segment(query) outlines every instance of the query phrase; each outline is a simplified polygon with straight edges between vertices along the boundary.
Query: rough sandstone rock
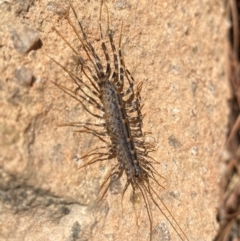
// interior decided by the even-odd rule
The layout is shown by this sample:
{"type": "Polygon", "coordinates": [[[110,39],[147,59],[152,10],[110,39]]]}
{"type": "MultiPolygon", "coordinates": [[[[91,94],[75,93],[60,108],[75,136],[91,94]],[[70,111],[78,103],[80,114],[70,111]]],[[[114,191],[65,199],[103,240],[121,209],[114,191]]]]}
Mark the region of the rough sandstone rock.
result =
{"type": "MultiPolygon", "coordinates": [[[[63,17],[68,4],[64,1],[29,1],[26,10],[19,11],[20,3],[11,0],[0,3],[0,170],[0,240],[11,241],[23,240],[27,241],[54,240],[62,241],[89,240],[147,240],[149,236],[149,222],[141,197],[135,205],[139,220],[137,227],[131,200],[130,188],[124,199],[124,211],[121,210],[121,195],[117,189],[124,187],[124,178],[108,193],[102,203],[91,208],[89,206],[98,196],[99,187],[109,166],[100,164],[80,170],[76,167],[83,162],[79,157],[94,147],[102,145],[92,136],[72,132],[74,128],[66,127],[59,128],[57,124],[69,121],[89,121],[90,119],[79,103],[65,94],[53,85],[52,81],[74,88],[68,77],[48,56],[53,57],[62,64],[74,67],[74,55],[53,29],[53,25],[76,47],[81,48],[79,42],[67,22],[63,17]],[[41,48],[25,54],[19,53],[14,47],[11,37],[11,29],[21,29],[24,24],[40,32],[42,44],[41,48]],[[14,80],[14,69],[21,64],[31,70],[36,79],[32,87],[26,88],[18,85],[14,80]]],[[[218,201],[219,160],[226,138],[229,109],[227,103],[230,93],[225,71],[225,28],[222,5],[219,1],[175,1],[118,0],[107,2],[111,19],[111,25],[115,32],[115,39],[117,43],[122,19],[124,25],[122,40],[124,59],[137,84],[143,80],[142,101],[146,115],[144,119],[144,131],[152,131],[151,140],[158,146],[152,157],[162,163],[155,168],[166,178],[163,191],[154,186],[164,202],[174,215],[190,240],[199,241],[210,240],[214,237],[217,227],[215,218],[218,201]]],[[[72,1],[87,33],[98,52],[100,48],[98,27],[99,1],[85,1],[72,1]]],[[[154,208],[154,240],[180,240],[162,214],[154,208]]],[[[106,11],[103,11],[105,24],[106,30],[106,11]]]]}

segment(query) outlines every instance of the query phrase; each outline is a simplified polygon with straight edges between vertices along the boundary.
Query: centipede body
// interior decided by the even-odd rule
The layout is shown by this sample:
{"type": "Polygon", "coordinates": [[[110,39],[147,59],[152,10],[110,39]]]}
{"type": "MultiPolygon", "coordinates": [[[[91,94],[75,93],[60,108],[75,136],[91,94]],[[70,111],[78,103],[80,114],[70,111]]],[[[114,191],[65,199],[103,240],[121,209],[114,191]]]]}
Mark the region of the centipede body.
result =
{"type": "MultiPolygon", "coordinates": [[[[116,49],[113,37],[113,32],[110,28],[108,18],[107,29],[107,35],[113,58],[109,55],[107,46],[103,39],[103,32],[101,22],[102,10],[104,5],[102,0],[100,8],[100,17],[99,24],[100,34],[102,42],[101,46],[105,59],[106,65],[104,71],[104,65],[89,40],[83,29],[81,22],[78,22],[79,32],[67,14],[66,18],[77,36],[82,46],[87,59],[86,61],[71,45],[58,30],[56,30],[70,48],[78,55],[81,72],[84,77],[75,74],[53,59],[66,72],[67,72],[77,87],[78,92],[75,92],[63,86],[55,84],[61,89],[81,103],[87,113],[101,120],[101,124],[79,122],[65,124],[67,125],[81,128],[77,131],[94,135],[104,142],[107,135],[111,141],[107,143],[105,151],[99,150],[92,150],[81,157],[87,160],[82,167],[88,166],[98,162],[108,161],[112,159],[116,160],[114,166],[101,186],[99,200],[102,200],[107,192],[112,182],[120,178],[125,174],[127,180],[122,193],[122,199],[127,189],[131,186],[134,194],[137,189],[139,190],[143,198],[150,225],[150,231],[149,236],[152,241],[153,220],[153,216],[150,205],[150,201],[162,212],[181,240],[188,240],[186,235],[150,183],[151,181],[157,185],[161,186],[156,177],[162,178],[160,174],[155,170],[154,166],[157,162],[148,155],[155,147],[145,142],[146,133],[142,131],[143,121],[143,116],[141,112],[142,107],[140,94],[143,83],[138,84],[134,89],[135,82],[129,71],[125,65],[121,49],[121,38],[122,28],[120,32],[119,43],[116,49]],[[92,106],[96,109],[96,113],[91,111],[88,105],[92,106]],[[100,127],[98,132],[92,127],[100,127]],[[113,69],[111,62],[113,62],[113,69]]],[[[73,13],[77,20],[77,15],[70,1],[69,2],[73,13]]]]}

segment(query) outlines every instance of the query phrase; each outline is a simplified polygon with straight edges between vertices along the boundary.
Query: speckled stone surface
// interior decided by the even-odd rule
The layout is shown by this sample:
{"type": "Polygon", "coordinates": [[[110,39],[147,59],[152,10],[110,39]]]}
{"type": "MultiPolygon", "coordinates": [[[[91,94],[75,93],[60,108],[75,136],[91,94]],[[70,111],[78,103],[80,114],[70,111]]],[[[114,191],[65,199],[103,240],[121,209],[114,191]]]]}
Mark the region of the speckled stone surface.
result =
{"type": "MultiPolygon", "coordinates": [[[[106,174],[110,164],[101,163],[78,171],[77,167],[82,161],[80,157],[92,148],[103,145],[92,136],[76,133],[69,127],[58,127],[58,123],[65,123],[69,121],[90,121],[91,117],[84,111],[80,104],[53,85],[53,81],[75,89],[69,78],[49,57],[53,57],[63,65],[74,69],[74,55],[53,29],[54,25],[75,48],[81,48],[81,44],[63,16],[68,5],[65,1],[9,1],[0,2],[0,203],[0,240],[8,241],[55,240],[61,241],[94,240],[113,241],[117,240],[144,241],[149,239],[149,222],[142,198],[135,204],[138,221],[137,226],[129,189],[124,198],[124,209],[122,214],[121,205],[121,193],[110,190],[100,205],[90,205],[97,198],[100,185],[106,174]],[[11,36],[12,32],[23,28],[25,26],[38,32],[41,44],[27,53],[20,53],[14,46],[11,36]],[[14,71],[19,65],[30,70],[35,78],[34,82],[28,89],[14,81],[14,71]]],[[[217,227],[215,217],[218,204],[219,160],[226,138],[229,109],[227,103],[230,93],[225,71],[226,26],[223,14],[223,8],[219,1],[177,1],[116,0],[107,2],[111,18],[110,22],[117,44],[121,23],[123,19],[122,47],[126,65],[137,83],[143,82],[142,96],[144,119],[144,130],[152,132],[150,140],[156,144],[157,149],[151,156],[161,163],[155,167],[166,179],[163,183],[165,191],[153,186],[191,241],[208,241],[214,237],[217,227]]],[[[97,51],[101,50],[98,23],[100,1],[89,1],[72,1],[85,30],[97,51]]],[[[162,214],[153,205],[153,241],[162,240],[180,240],[162,214]]],[[[106,31],[106,11],[103,11],[103,25],[106,31]]],[[[125,181],[123,177],[116,188],[123,188],[125,181]]]]}

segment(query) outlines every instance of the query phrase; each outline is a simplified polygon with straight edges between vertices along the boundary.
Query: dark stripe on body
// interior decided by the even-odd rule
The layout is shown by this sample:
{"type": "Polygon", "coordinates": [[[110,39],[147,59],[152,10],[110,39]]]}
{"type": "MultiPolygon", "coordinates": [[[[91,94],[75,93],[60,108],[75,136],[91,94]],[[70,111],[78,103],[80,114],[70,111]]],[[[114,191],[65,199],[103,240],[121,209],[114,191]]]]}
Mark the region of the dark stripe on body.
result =
{"type": "Polygon", "coordinates": [[[131,131],[128,122],[126,112],[123,107],[124,104],[121,95],[118,93],[114,84],[108,80],[101,83],[102,100],[105,110],[106,118],[107,130],[111,138],[112,142],[116,143],[116,153],[118,161],[121,165],[123,164],[127,173],[127,177],[130,178],[133,174],[136,178],[138,176],[140,167],[137,158],[134,145],[131,136],[131,131]]]}

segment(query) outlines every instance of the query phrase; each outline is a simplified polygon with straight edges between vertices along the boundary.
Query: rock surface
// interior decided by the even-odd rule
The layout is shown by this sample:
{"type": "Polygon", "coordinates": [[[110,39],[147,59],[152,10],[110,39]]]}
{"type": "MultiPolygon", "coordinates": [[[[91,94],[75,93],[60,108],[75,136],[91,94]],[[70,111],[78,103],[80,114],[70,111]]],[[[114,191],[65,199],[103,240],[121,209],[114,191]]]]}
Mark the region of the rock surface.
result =
{"type": "MultiPolygon", "coordinates": [[[[63,84],[74,90],[74,86],[67,75],[48,57],[51,56],[65,66],[74,69],[76,65],[74,54],[64,41],[54,31],[53,26],[77,49],[81,49],[81,45],[76,36],[64,17],[68,4],[64,1],[17,1],[11,0],[0,3],[0,199],[0,240],[11,241],[23,240],[27,241],[54,240],[62,241],[93,240],[115,240],[144,241],[149,239],[149,221],[141,196],[134,206],[139,217],[137,227],[130,191],[124,196],[124,211],[121,210],[121,195],[118,190],[122,190],[125,182],[124,178],[108,192],[105,199],[98,205],[90,205],[97,198],[100,185],[110,167],[103,163],[88,167],[83,170],[76,169],[83,161],[79,158],[92,148],[103,145],[90,135],[73,132],[74,128],[68,127],[58,127],[59,123],[91,120],[80,104],[57,88],[51,81],[63,84]],[[12,29],[20,29],[24,26],[37,30],[41,35],[42,47],[22,54],[16,50],[11,39],[12,29]],[[14,69],[21,65],[32,71],[35,81],[30,88],[25,88],[14,81],[14,69]]],[[[215,221],[216,209],[218,202],[219,160],[226,138],[229,111],[227,103],[230,93],[225,71],[225,27],[222,7],[220,1],[158,1],[117,0],[106,2],[109,9],[111,27],[114,31],[115,42],[118,42],[121,23],[123,19],[122,46],[126,65],[137,83],[143,82],[142,99],[144,114],[144,130],[152,132],[150,140],[156,144],[157,149],[151,156],[161,164],[155,167],[166,179],[163,183],[165,190],[154,187],[190,240],[197,241],[210,240],[214,237],[217,227],[215,221]]],[[[85,1],[72,1],[84,29],[98,53],[101,45],[98,22],[100,1],[85,1]]],[[[153,240],[180,240],[165,218],[156,208],[152,207],[154,219],[153,228],[153,240]]],[[[106,33],[106,13],[104,9],[102,22],[106,33]]]]}

